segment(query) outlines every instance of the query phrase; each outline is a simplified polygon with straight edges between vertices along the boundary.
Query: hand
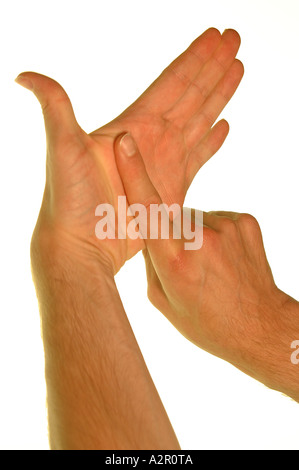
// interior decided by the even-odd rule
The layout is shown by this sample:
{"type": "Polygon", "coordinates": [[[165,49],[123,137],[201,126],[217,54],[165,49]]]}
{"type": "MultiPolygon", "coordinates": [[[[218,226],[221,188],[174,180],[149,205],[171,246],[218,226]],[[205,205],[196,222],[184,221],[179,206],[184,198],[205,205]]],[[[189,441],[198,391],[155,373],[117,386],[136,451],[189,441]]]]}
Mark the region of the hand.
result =
{"type": "Polygon", "coordinates": [[[81,128],[77,122],[68,96],[59,84],[47,77],[31,72],[21,74],[17,81],[34,92],[41,104],[44,115],[47,138],[47,169],[45,193],[39,217],[33,238],[33,252],[41,252],[39,245],[41,239],[55,237],[63,250],[84,258],[97,259],[104,268],[115,275],[124,263],[145,246],[141,240],[98,240],[95,236],[95,208],[102,203],[108,203],[114,206],[117,215],[117,197],[125,194],[115,165],[113,143],[116,136],[129,129],[136,137],[144,153],[144,159],[157,190],[164,200],[182,203],[188,187],[197,171],[221,146],[228,132],[227,122],[221,121],[212,131],[210,128],[236,89],[243,75],[242,63],[234,59],[240,44],[239,35],[234,31],[226,31],[222,37],[217,30],[210,29],[191,45],[189,49],[171,64],[145,93],[115,121],[88,135],[81,128]],[[169,172],[170,165],[173,170],[169,172]]]}
{"type": "MultiPolygon", "coordinates": [[[[279,290],[276,286],[266,256],[258,222],[251,215],[228,212],[211,212],[203,214],[203,247],[196,251],[185,251],[185,239],[152,240],[143,233],[147,248],[144,252],[147,272],[149,299],[185,337],[201,348],[231,363],[243,371],[267,385],[299,399],[299,380],[290,362],[290,344],[299,334],[298,303],[279,290]]],[[[149,212],[148,200],[152,204],[162,204],[161,199],[147,173],[137,146],[133,155],[128,158],[122,148],[117,144],[115,149],[117,165],[124,185],[129,204],[144,204],[149,212]],[[134,187],[130,183],[134,174],[134,187]]]]}
{"type": "Polygon", "coordinates": [[[235,30],[226,30],[222,35],[214,28],[206,31],[190,45],[188,49],[169,65],[152,85],[147,89],[143,95],[116,119],[91,134],[94,138],[99,140],[106,135],[114,139],[118,134],[128,131],[133,135],[141,152],[148,174],[161,198],[167,204],[177,203],[182,205],[188,188],[197,172],[221,147],[229,131],[228,123],[222,120],[212,127],[220,114],[235,92],[244,74],[243,64],[235,58],[240,46],[240,37],[235,30]]]}
{"type": "Polygon", "coordinates": [[[42,206],[32,240],[31,248],[33,272],[41,317],[41,327],[45,356],[45,371],[50,444],[53,449],[69,450],[76,449],[179,449],[179,445],[166,413],[151,378],[122,305],[113,277],[122,264],[144,244],[140,241],[124,240],[98,240],[95,236],[95,208],[101,203],[109,203],[116,209],[118,196],[125,194],[118,172],[112,150],[111,138],[95,139],[84,132],[77,123],[69,98],[63,89],[55,81],[34,73],[27,73],[20,76],[17,81],[33,91],[41,104],[44,115],[47,139],[47,163],[46,184],[42,206]]]}
{"type": "Polygon", "coordinates": [[[151,449],[178,449],[179,445],[161,401],[146,366],[121,302],[113,276],[130,253],[131,240],[97,240],[95,236],[95,207],[99,204],[108,202],[114,206],[118,195],[124,194],[114,158],[109,160],[110,153],[106,138],[96,141],[84,133],[77,123],[69,100],[65,92],[56,82],[40,75],[29,73],[17,80],[34,91],[43,108],[47,138],[47,165],[46,184],[42,206],[31,244],[32,266],[41,317],[41,329],[44,349],[50,446],[54,450],[151,449]]]}
{"type": "Polygon", "coordinates": [[[31,243],[31,258],[36,271],[41,272],[37,266],[41,262],[48,267],[54,260],[61,259],[61,266],[69,259],[85,262],[86,266],[92,261],[93,268],[97,266],[105,271],[111,278],[127,260],[143,247],[143,243],[139,241],[111,239],[98,240],[95,235],[95,228],[98,220],[95,215],[95,209],[100,204],[109,204],[117,210],[118,196],[124,196],[124,190],[117,169],[114,158],[111,158],[111,139],[104,137],[96,139],[85,133],[77,123],[69,97],[60,85],[50,78],[29,71],[19,76],[15,81],[34,92],[42,107],[45,123],[47,142],[46,183],[42,205],[31,243]]]}

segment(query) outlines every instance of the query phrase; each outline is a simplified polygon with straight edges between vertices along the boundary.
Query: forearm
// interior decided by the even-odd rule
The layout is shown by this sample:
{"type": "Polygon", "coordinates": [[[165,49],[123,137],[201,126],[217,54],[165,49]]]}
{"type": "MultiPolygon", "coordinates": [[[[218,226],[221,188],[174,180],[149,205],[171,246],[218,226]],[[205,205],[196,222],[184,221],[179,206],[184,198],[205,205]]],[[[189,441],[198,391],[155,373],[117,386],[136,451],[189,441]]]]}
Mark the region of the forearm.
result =
{"type": "Polygon", "coordinates": [[[287,395],[299,403],[299,365],[293,362],[292,359],[293,350],[291,346],[294,341],[299,339],[299,303],[295,300],[283,293],[285,301],[281,310],[281,329],[278,333],[277,348],[276,355],[273,354],[273,369],[275,370],[274,377],[274,388],[287,395]],[[276,368],[274,368],[275,362],[276,364],[276,368]]]}
{"type": "Polygon", "coordinates": [[[63,263],[60,256],[60,262],[51,261],[51,267],[45,267],[43,263],[37,263],[34,269],[41,314],[43,342],[44,342],[50,440],[51,448],[56,449],[179,449],[178,444],[170,423],[150,376],[126,316],[113,279],[96,266],[67,258],[63,263]]]}
{"type": "Polygon", "coordinates": [[[260,324],[259,334],[253,334],[249,330],[247,343],[248,347],[243,349],[243,356],[248,364],[248,368],[239,368],[261,382],[270,388],[280,392],[290,397],[299,403],[299,365],[292,362],[292,355],[294,351],[291,346],[294,341],[299,339],[299,303],[284,293],[278,290],[277,299],[272,305],[259,311],[259,315],[263,320],[260,324]]]}

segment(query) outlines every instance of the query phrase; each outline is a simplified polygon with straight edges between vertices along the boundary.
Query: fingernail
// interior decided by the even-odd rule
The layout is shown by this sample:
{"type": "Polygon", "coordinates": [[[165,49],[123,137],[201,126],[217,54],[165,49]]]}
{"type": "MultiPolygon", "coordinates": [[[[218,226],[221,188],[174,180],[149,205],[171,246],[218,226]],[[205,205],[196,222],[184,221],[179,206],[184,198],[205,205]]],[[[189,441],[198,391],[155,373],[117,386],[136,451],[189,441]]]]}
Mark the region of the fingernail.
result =
{"type": "Polygon", "coordinates": [[[21,75],[19,75],[15,80],[16,83],[32,91],[33,89],[33,83],[28,78],[24,77],[21,75]]]}
{"type": "Polygon", "coordinates": [[[120,146],[123,154],[127,157],[131,157],[136,154],[137,150],[137,147],[135,142],[131,135],[132,134],[127,133],[121,138],[120,142],[120,146]]]}

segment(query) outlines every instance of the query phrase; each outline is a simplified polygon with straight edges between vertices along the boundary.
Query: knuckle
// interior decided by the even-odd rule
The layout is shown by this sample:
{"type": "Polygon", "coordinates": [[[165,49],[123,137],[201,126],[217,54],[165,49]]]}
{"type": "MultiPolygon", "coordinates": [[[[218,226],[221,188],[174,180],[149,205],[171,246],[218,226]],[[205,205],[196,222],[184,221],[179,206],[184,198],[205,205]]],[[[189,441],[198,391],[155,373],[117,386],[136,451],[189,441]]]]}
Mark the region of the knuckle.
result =
{"type": "Polygon", "coordinates": [[[170,272],[181,273],[185,271],[186,263],[185,256],[185,252],[183,248],[180,248],[176,253],[172,254],[172,255],[169,260],[170,272]]]}
{"type": "Polygon", "coordinates": [[[237,231],[237,226],[236,221],[232,219],[227,217],[223,217],[220,223],[220,231],[226,234],[235,234],[237,231]]]}
{"type": "Polygon", "coordinates": [[[55,112],[60,110],[62,106],[64,106],[68,104],[69,103],[69,99],[66,93],[63,89],[59,88],[55,88],[51,93],[48,98],[44,100],[41,104],[42,110],[44,114],[49,113],[55,113],[55,112]]]}
{"type": "Polygon", "coordinates": [[[44,115],[48,114],[50,109],[51,109],[51,104],[48,100],[46,101],[41,101],[41,105],[42,111],[44,115]]]}
{"type": "Polygon", "coordinates": [[[241,213],[238,219],[238,223],[241,229],[248,230],[255,231],[260,230],[259,224],[256,218],[250,214],[244,213],[242,215],[241,213]]]}
{"type": "Polygon", "coordinates": [[[219,233],[216,232],[216,231],[209,227],[203,227],[203,243],[206,248],[210,248],[214,251],[219,248],[220,244],[220,238],[219,233]]]}
{"type": "Polygon", "coordinates": [[[151,195],[150,195],[144,199],[143,204],[143,205],[148,213],[149,212],[151,208],[151,206],[159,206],[161,203],[161,201],[158,196],[159,195],[153,194],[151,195]]]}

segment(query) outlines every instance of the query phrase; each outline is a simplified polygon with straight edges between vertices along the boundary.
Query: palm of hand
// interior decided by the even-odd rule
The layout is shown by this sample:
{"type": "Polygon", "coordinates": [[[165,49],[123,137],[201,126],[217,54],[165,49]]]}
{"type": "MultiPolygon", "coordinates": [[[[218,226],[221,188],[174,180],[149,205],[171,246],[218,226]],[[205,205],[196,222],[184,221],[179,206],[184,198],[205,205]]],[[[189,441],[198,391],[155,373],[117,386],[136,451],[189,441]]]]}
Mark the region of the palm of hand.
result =
{"type": "Polygon", "coordinates": [[[128,131],[132,134],[139,148],[148,173],[162,200],[165,204],[177,203],[182,206],[187,190],[197,172],[209,158],[215,154],[224,142],[228,132],[228,124],[221,120],[215,127],[211,128],[221,112],[236,90],[243,75],[243,66],[235,57],[240,45],[240,39],[236,31],[228,30],[221,36],[217,30],[210,29],[195,41],[182,55],[177,58],[145,92],[142,96],[114,121],[95,131],[90,135],[98,141],[105,135],[115,138],[120,133],[128,131]]]}
{"type": "Polygon", "coordinates": [[[102,203],[109,203],[117,209],[117,197],[126,195],[115,163],[114,143],[117,136],[128,131],[134,136],[142,153],[147,170],[163,202],[169,204],[175,202],[182,205],[187,189],[198,170],[221,146],[228,132],[228,124],[223,120],[211,129],[218,116],[235,91],[243,75],[243,65],[235,59],[240,43],[239,35],[233,31],[227,31],[221,36],[219,32],[213,29],[203,34],[179,57],[172,63],[138,100],[112,122],[88,135],[77,124],[67,95],[57,83],[38,74],[28,73],[22,77],[33,81],[33,90],[43,107],[47,137],[47,180],[43,203],[37,227],[56,225],[74,246],[83,244],[92,255],[99,253],[112,262],[114,274],[131,257],[144,246],[142,240],[104,240],[99,243],[95,236],[95,208],[102,203]]]}

